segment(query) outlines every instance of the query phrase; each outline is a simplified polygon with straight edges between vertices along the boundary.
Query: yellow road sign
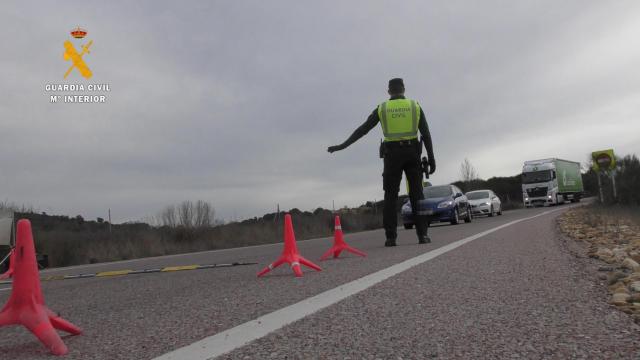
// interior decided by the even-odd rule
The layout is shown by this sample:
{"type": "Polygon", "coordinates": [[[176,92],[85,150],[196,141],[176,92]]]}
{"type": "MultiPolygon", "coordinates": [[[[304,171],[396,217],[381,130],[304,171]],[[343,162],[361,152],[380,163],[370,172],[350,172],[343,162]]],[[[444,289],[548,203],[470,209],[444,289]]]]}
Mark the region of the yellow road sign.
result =
{"type": "Polygon", "coordinates": [[[603,150],[592,152],[593,166],[594,171],[607,171],[615,169],[616,165],[615,155],[612,149],[603,150]]]}

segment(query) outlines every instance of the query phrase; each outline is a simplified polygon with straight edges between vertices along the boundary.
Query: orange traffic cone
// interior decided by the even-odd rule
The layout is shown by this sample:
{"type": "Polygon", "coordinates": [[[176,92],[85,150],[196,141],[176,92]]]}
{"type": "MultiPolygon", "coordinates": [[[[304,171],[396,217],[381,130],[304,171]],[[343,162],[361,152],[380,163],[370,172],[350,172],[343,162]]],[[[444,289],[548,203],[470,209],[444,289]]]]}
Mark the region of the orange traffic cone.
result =
{"type": "Polygon", "coordinates": [[[303,274],[301,268],[301,264],[311,268],[317,271],[321,271],[321,268],[310,261],[301,256],[298,251],[290,214],[285,214],[285,220],[284,249],[279,259],[272,263],[257,274],[259,278],[285,262],[289,264],[297,277],[301,277],[303,274]]]}
{"type": "Polygon", "coordinates": [[[9,269],[4,274],[0,275],[0,280],[6,279],[13,276],[15,263],[15,249],[10,250],[9,263],[9,269]]]}
{"type": "Polygon", "coordinates": [[[13,282],[11,297],[0,313],[0,326],[23,324],[30,331],[55,355],[64,355],[69,351],[55,329],[58,329],[76,335],[81,334],[81,329],[59,317],[45,306],[41,290],[30,221],[22,219],[17,223],[17,242],[15,250],[13,282]]]}
{"type": "Polygon", "coordinates": [[[363,252],[350,246],[344,241],[342,229],[339,216],[335,216],[335,226],[334,243],[332,247],[322,256],[320,260],[322,261],[329,257],[332,253],[334,258],[338,258],[342,251],[346,250],[347,251],[360,256],[366,257],[366,254],[363,252]]]}

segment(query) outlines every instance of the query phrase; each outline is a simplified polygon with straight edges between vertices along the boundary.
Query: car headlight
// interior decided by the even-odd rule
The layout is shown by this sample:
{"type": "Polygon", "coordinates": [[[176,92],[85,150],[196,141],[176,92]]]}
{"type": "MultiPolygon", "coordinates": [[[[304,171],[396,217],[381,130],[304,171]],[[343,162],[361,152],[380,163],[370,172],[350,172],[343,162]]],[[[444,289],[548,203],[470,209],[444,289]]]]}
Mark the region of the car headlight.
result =
{"type": "Polygon", "coordinates": [[[438,208],[442,208],[451,207],[453,205],[453,201],[449,200],[450,201],[444,201],[438,204],[438,208]]]}
{"type": "Polygon", "coordinates": [[[529,201],[529,198],[527,197],[525,197],[525,201],[529,201]]]}
{"type": "Polygon", "coordinates": [[[491,204],[488,202],[485,202],[480,205],[490,206],[491,204]]]}
{"type": "Polygon", "coordinates": [[[553,197],[550,195],[548,195],[548,198],[551,199],[553,197]]]}

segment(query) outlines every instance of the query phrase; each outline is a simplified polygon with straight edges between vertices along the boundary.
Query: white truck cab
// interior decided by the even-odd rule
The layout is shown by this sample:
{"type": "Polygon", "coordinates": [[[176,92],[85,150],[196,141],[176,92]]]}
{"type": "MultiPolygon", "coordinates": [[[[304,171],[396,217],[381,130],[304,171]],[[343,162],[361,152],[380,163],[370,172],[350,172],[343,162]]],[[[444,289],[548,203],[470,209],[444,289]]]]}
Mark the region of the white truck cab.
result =
{"type": "Polygon", "coordinates": [[[576,162],[552,158],[547,159],[524,161],[522,175],[522,180],[523,202],[525,207],[538,206],[546,206],[559,204],[569,200],[573,202],[579,201],[583,190],[582,180],[580,170],[580,164],[576,162]]]}
{"type": "Polygon", "coordinates": [[[11,249],[14,245],[14,241],[13,237],[14,231],[14,213],[6,211],[0,210],[0,262],[5,259],[4,263],[0,263],[0,274],[4,272],[8,264],[5,258],[7,257],[11,249]]]}

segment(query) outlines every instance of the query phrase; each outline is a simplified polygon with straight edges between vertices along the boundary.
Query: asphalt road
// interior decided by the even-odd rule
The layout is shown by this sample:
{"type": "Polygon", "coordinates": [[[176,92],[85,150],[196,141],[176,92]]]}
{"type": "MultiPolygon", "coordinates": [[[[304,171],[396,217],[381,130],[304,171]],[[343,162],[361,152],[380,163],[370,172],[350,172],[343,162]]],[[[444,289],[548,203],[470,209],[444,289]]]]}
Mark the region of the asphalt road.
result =
{"type": "MultiPolygon", "coordinates": [[[[280,255],[281,244],[49,270],[42,275],[90,273],[102,271],[184,265],[239,262],[259,262],[253,266],[44,282],[43,291],[47,306],[84,330],[84,335],[63,337],[70,351],[66,359],[151,359],[213,336],[223,334],[282,309],[294,308],[301,302],[311,314],[221,356],[225,359],[296,359],[553,358],[640,358],[640,329],[630,318],[606,304],[606,289],[598,285],[583,263],[570,254],[555,229],[555,218],[567,207],[510,211],[499,217],[478,219],[469,224],[435,226],[430,229],[433,244],[417,245],[413,231],[399,231],[398,248],[383,248],[384,236],[382,230],[345,235],[346,242],[368,253],[368,258],[351,256],[323,262],[316,261],[331,244],[330,237],[298,242],[302,255],[324,267],[322,272],[305,271],[304,278],[295,278],[288,267],[282,266],[263,278],[257,279],[255,273],[280,255]],[[362,286],[362,291],[314,312],[303,302],[326,293],[346,290],[350,286],[362,286]],[[384,280],[365,285],[365,280],[418,258],[422,261],[384,280]],[[553,212],[515,223],[510,223],[549,211],[553,212]],[[482,232],[510,224],[483,236],[482,232]]],[[[0,359],[50,359],[50,355],[27,330],[21,327],[0,328],[0,359]]],[[[10,292],[0,285],[0,303],[6,302],[10,292]]],[[[173,355],[184,359],[190,352],[188,347],[173,355]]],[[[250,338],[252,331],[243,331],[238,337],[250,338]]]]}

